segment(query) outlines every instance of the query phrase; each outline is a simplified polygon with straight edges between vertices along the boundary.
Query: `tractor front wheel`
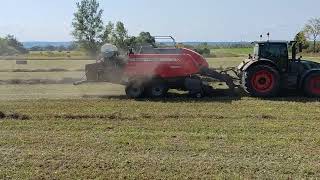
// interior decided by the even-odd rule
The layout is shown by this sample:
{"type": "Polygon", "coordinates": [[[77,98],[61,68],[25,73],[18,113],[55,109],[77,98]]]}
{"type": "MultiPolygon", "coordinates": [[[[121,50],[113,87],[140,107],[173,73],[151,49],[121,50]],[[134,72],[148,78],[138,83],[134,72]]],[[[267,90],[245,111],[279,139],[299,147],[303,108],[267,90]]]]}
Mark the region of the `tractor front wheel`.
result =
{"type": "Polygon", "coordinates": [[[307,96],[312,97],[320,97],[320,72],[314,72],[307,76],[304,82],[304,91],[307,96]]]}
{"type": "Polygon", "coordinates": [[[249,95],[257,97],[272,97],[277,95],[280,89],[280,76],[277,70],[269,66],[265,65],[259,65],[252,67],[247,70],[243,73],[242,80],[242,85],[244,89],[249,95]]]}
{"type": "Polygon", "coordinates": [[[125,90],[126,94],[129,98],[135,98],[133,99],[140,98],[143,96],[144,92],[144,88],[143,83],[136,82],[132,82],[127,85],[125,90]]]}

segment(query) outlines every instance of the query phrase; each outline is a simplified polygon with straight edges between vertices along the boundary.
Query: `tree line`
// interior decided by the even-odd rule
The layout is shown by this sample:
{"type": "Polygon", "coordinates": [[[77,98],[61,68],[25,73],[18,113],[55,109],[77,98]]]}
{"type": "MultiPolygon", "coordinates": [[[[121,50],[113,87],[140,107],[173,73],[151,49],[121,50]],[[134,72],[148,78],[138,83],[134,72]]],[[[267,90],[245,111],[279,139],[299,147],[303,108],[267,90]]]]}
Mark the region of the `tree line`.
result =
{"type": "Polygon", "coordinates": [[[72,51],[79,50],[79,48],[77,44],[75,43],[71,43],[70,45],[66,46],[61,45],[59,46],[48,45],[46,46],[34,46],[28,49],[28,50],[33,51],[60,51],[58,52],[67,51],[72,51]]]}

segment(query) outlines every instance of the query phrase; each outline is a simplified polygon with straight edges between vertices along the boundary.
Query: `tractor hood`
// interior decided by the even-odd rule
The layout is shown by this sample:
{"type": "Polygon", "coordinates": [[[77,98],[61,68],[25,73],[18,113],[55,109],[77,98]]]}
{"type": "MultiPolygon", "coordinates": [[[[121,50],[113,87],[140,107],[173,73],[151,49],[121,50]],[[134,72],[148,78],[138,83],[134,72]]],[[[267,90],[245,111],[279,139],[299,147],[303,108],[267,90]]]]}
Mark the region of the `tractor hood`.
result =
{"type": "Polygon", "coordinates": [[[301,62],[306,69],[320,69],[320,63],[315,62],[307,60],[301,60],[301,62]]]}
{"type": "MultiPolygon", "coordinates": [[[[262,61],[266,61],[273,62],[267,59],[262,59],[258,60],[254,59],[247,59],[245,60],[237,67],[238,71],[243,71],[252,64],[256,63],[254,62],[262,61]]],[[[301,60],[300,62],[302,63],[305,69],[320,69],[320,63],[314,62],[315,61],[305,60],[301,60]]]]}

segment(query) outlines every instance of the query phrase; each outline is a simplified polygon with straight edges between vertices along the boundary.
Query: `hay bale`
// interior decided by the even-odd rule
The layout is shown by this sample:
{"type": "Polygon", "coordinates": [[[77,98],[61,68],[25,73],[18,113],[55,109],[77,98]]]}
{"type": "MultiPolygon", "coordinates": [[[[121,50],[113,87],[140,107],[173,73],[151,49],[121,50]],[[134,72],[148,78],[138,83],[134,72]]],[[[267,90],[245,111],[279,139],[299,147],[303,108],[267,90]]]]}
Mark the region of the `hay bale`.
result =
{"type": "Polygon", "coordinates": [[[16,60],[16,64],[19,65],[27,65],[28,63],[28,61],[24,60],[16,60]]]}

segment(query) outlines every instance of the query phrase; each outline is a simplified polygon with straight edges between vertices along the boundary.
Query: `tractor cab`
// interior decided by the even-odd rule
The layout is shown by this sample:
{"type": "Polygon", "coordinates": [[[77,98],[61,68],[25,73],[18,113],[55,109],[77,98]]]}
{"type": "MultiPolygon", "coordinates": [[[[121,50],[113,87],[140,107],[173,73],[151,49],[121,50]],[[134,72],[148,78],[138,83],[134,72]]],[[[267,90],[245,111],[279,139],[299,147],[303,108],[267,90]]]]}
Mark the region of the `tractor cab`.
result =
{"type": "MultiPolygon", "coordinates": [[[[268,61],[275,65],[280,72],[288,72],[290,69],[290,62],[298,60],[301,60],[296,58],[297,52],[297,42],[295,41],[288,42],[286,41],[265,41],[263,42],[255,42],[253,56],[251,56],[251,59],[255,60],[259,60],[268,61]],[[289,51],[293,52],[292,53],[291,57],[289,57],[289,51]]],[[[301,46],[299,46],[299,52],[302,52],[301,46]]]]}

